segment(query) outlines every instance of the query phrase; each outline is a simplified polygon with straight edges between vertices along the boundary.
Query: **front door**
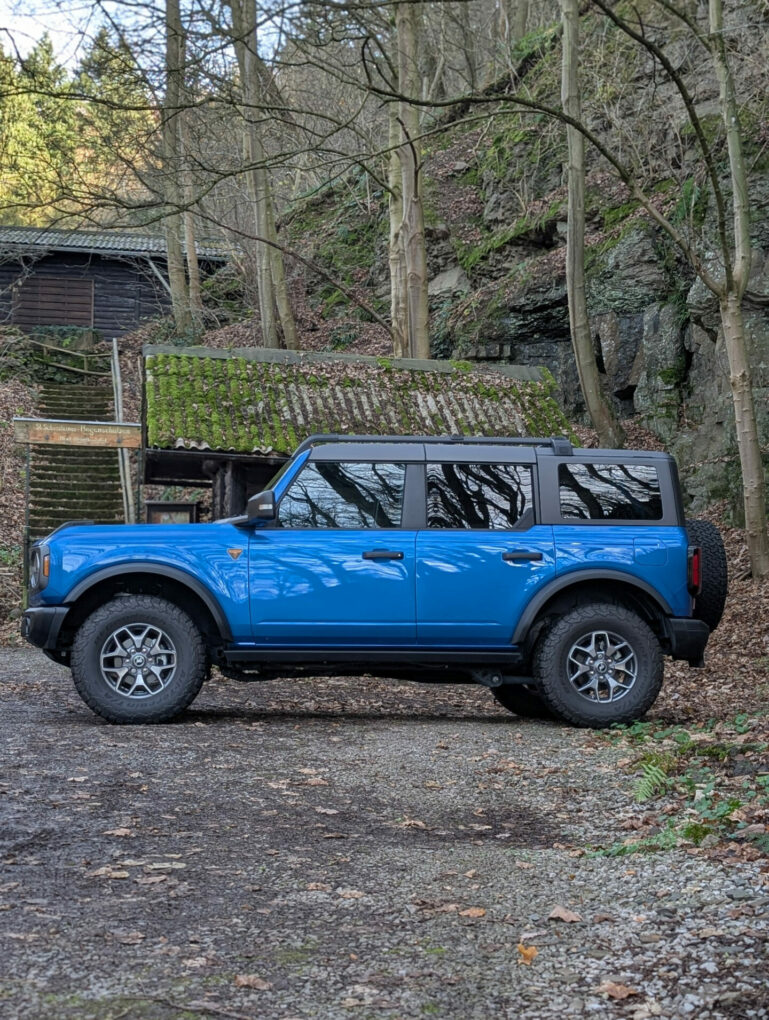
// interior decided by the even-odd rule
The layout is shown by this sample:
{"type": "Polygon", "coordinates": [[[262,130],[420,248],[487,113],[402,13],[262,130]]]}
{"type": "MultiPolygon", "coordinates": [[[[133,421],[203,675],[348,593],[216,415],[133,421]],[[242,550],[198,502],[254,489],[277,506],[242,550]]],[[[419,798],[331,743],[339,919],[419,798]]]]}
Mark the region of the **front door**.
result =
{"type": "Polygon", "coordinates": [[[271,645],[339,646],[344,645],[403,646],[415,643],[415,557],[416,531],[401,528],[406,471],[404,463],[308,461],[280,499],[276,526],[255,530],[249,547],[249,579],[252,628],[255,640],[271,645]]]}
{"type": "Polygon", "coordinates": [[[555,575],[553,527],[534,524],[532,465],[507,463],[428,463],[426,467],[427,493],[427,529],[417,535],[417,628],[419,645],[451,647],[509,647],[517,621],[534,593],[555,575]]]}

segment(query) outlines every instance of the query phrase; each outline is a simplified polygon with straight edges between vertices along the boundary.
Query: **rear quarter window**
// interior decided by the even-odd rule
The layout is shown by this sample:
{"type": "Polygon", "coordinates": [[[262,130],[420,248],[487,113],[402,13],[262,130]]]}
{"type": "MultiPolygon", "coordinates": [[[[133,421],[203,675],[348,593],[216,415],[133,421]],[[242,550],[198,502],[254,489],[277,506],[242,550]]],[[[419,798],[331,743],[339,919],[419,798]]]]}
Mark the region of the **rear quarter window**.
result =
{"type": "Polygon", "coordinates": [[[573,463],[560,465],[558,472],[560,513],[563,520],[650,521],[662,520],[663,508],[658,469],[651,465],[595,464],[573,463]]]}

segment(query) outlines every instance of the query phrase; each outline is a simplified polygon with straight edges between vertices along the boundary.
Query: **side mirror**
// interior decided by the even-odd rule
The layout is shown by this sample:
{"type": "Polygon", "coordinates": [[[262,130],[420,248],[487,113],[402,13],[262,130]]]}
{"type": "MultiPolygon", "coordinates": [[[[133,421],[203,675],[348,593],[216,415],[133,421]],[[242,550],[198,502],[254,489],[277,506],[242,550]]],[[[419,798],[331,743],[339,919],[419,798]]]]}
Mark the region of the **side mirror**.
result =
{"type": "Polygon", "coordinates": [[[249,499],[247,503],[247,516],[250,521],[254,520],[271,521],[276,519],[276,508],[275,495],[273,490],[269,489],[256,494],[249,499]]]}

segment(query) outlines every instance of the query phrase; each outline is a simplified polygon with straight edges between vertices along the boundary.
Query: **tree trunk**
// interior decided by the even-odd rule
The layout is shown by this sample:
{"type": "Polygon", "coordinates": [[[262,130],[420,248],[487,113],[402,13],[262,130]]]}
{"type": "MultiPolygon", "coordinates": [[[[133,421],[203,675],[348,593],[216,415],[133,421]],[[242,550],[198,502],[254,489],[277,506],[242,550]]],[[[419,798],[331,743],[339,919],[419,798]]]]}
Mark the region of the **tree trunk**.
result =
{"type": "Polygon", "coordinates": [[[741,298],[729,294],[719,305],[730,372],[730,382],[734,406],[737,443],[741,467],[745,522],[753,577],[759,578],[769,574],[769,544],[767,536],[765,477],[757,426],[750,368],[746,350],[741,298]]]}
{"type": "MultiPolygon", "coordinates": [[[[247,182],[254,213],[256,273],[263,347],[280,348],[276,317],[276,297],[273,279],[273,261],[269,245],[258,239],[270,237],[270,208],[271,197],[264,144],[259,121],[261,90],[257,45],[257,14],[254,0],[229,0],[234,30],[234,46],[240,74],[244,117],[246,128],[244,139],[244,154],[248,165],[247,182]]],[[[287,332],[295,339],[295,328],[292,316],[287,332]]],[[[278,257],[282,260],[282,253],[278,252],[278,257]]]]}
{"type": "MultiPolygon", "coordinates": [[[[427,273],[422,196],[421,146],[418,139],[420,129],[418,108],[402,100],[399,104],[399,114],[403,143],[397,151],[401,165],[403,216],[401,228],[403,249],[405,254],[409,352],[413,358],[430,358],[427,280],[427,273]]],[[[402,95],[415,96],[419,94],[419,78],[416,54],[417,46],[417,4],[401,3],[396,6],[396,20],[399,87],[402,95]]]]}
{"type": "Polygon", "coordinates": [[[164,221],[167,251],[167,264],[174,320],[177,333],[184,334],[190,331],[192,322],[182,245],[182,218],[179,211],[183,204],[180,184],[181,168],[178,121],[181,113],[185,59],[185,38],[181,20],[179,0],[167,0],[166,11],[165,95],[162,112],[162,133],[164,198],[166,205],[171,211],[164,221]]]}
{"type": "Polygon", "coordinates": [[[769,575],[769,538],[767,534],[766,483],[757,425],[751,368],[745,341],[742,307],[742,299],[748,283],[751,263],[749,224],[749,198],[736,95],[724,38],[722,0],[709,0],[710,45],[720,89],[720,110],[726,134],[732,192],[734,248],[733,263],[730,252],[724,250],[725,280],[724,292],[720,297],[720,311],[730,372],[730,382],[734,406],[737,443],[741,468],[745,519],[752,574],[757,578],[769,575]]]}
{"type": "MultiPolygon", "coordinates": [[[[624,434],[603,392],[595,356],[587,310],[584,268],[585,190],[584,137],[577,129],[567,124],[568,162],[568,211],[566,273],[571,339],[581,388],[587,409],[601,446],[611,448],[621,447],[624,441],[624,434]]],[[[579,26],[578,0],[561,0],[563,23],[562,101],[563,112],[578,121],[581,116],[581,106],[578,82],[579,26]]]]}
{"type": "Polygon", "coordinates": [[[183,219],[190,311],[193,327],[197,330],[203,327],[203,305],[199,265],[197,256],[195,223],[192,208],[194,200],[194,188],[191,176],[191,170],[188,162],[189,142],[186,120],[187,110],[178,117],[180,148],[184,169],[184,182],[183,195],[185,207],[183,219]]]}
{"type": "Polygon", "coordinates": [[[405,357],[408,353],[408,317],[406,295],[406,270],[401,228],[403,219],[402,185],[401,166],[398,150],[394,146],[398,145],[401,139],[401,130],[397,118],[398,107],[391,103],[389,114],[389,138],[391,149],[389,159],[388,181],[389,185],[388,205],[389,215],[389,259],[391,306],[391,329],[394,357],[405,357]]]}
{"type": "MultiPolygon", "coordinates": [[[[299,342],[294,315],[291,307],[285,273],[285,269],[282,250],[268,244],[267,250],[273,287],[277,309],[283,334],[284,346],[289,349],[299,349],[299,342]]],[[[266,176],[266,239],[277,243],[277,232],[272,192],[268,174],[266,176]]]]}

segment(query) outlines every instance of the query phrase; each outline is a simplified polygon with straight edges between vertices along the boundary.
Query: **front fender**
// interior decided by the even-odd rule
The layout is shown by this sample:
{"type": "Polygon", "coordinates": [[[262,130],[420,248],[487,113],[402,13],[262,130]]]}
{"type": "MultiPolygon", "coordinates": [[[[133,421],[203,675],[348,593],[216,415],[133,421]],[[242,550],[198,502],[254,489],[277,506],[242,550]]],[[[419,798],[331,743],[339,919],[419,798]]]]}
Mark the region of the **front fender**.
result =
{"type": "Polygon", "coordinates": [[[97,571],[80,581],[68,594],[64,600],[65,605],[74,604],[90,589],[101,582],[120,576],[135,574],[151,574],[172,579],[181,583],[199,596],[211,613],[222,638],[227,641],[232,640],[232,631],[226,615],[218,601],[199,580],[184,570],[169,566],[152,563],[131,563],[110,566],[97,571]]]}

